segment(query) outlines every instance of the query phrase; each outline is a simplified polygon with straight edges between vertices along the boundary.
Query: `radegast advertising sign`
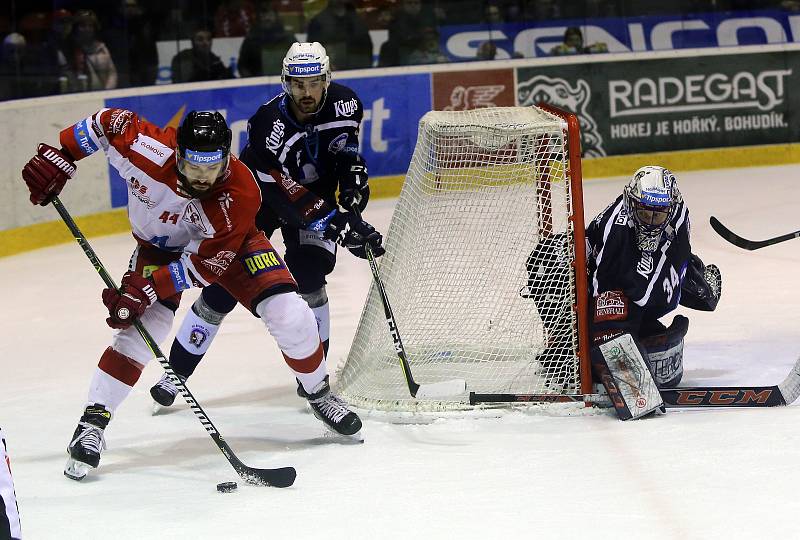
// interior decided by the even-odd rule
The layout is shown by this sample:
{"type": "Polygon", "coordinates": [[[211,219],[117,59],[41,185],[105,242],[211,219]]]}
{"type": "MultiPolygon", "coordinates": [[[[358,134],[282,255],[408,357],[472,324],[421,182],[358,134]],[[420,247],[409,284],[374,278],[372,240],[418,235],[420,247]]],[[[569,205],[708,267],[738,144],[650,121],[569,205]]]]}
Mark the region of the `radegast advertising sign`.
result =
{"type": "Polygon", "coordinates": [[[497,59],[507,59],[516,54],[526,57],[550,56],[552,47],[562,43],[565,30],[574,25],[583,31],[585,45],[601,42],[606,44],[609,52],[635,52],[708,47],[717,47],[800,42],[800,14],[793,15],[775,10],[759,11],[732,12],[666,16],[561,20],[549,22],[500,24],[489,27],[485,24],[456,26],[446,26],[441,29],[442,44],[450,59],[456,61],[475,59],[478,48],[482,42],[491,40],[498,46],[497,59]]]}
{"type": "MultiPolygon", "coordinates": [[[[416,142],[418,121],[431,107],[430,74],[411,74],[406,75],[336,80],[353,89],[361,99],[364,110],[360,133],[360,150],[367,162],[371,177],[405,174],[416,142]]],[[[178,126],[187,112],[193,110],[218,110],[224,115],[233,133],[232,151],[237,157],[247,142],[247,121],[261,105],[282,92],[280,84],[262,85],[173,92],[109,99],[105,100],[105,106],[129,109],[163,128],[178,126]]],[[[127,202],[127,187],[113,168],[109,167],[112,207],[126,206],[127,202]]],[[[337,104],[337,111],[346,116],[352,107],[352,103],[337,104]]]]}
{"type": "Polygon", "coordinates": [[[800,51],[777,52],[673,58],[662,58],[525,68],[518,69],[517,99],[519,105],[530,105],[543,101],[566,108],[580,116],[583,156],[599,156],[687,149],[796,142],[800,133],[800,127],[791,114],[800,108],[800,51]]]}

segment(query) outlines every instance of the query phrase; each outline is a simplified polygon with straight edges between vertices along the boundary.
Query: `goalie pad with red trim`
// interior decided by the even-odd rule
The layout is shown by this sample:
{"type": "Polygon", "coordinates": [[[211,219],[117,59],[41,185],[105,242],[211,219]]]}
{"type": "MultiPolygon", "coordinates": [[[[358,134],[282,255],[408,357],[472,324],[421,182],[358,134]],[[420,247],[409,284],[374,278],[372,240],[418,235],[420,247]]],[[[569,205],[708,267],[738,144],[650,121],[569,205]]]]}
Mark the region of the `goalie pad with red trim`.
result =
{"type": "Polygon", "coordinates": [[[620,419],[625,420],[641,418],[659,409],[663,410],[663,401],[647,364],[644,359],[646,353],[632,336],[626,333],[599,345],[594,346],[591,350],[591,359],[593,374],[604,386],[620,419]]]}

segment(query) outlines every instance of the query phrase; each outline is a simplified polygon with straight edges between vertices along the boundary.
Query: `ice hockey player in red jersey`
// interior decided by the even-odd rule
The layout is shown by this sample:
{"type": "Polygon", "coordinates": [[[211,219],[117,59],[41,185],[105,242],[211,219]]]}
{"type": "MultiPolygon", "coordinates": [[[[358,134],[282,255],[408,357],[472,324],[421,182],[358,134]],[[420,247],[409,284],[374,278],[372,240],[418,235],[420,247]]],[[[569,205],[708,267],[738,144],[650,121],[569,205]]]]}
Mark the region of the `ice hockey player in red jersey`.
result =
{"type": "MultiPolygon", "coordinates": [[[[327,354],[330,334],[330,308],[326,289],[327,277],[334,269],[337,258],[337,243],[358,257],[366,258],[364,244],[369,242],[376,257],[383,253],[382,236],[360,216],[370,198],[366,163],[359,152],[359,129],[364,109],[356,93],[349,88],[331,81],[330,61],[321,43],[293,43],[284,58],[282,76],[284,92],[260,106],[248,122],[248,141],[239,158],[254,172],[262,191],[262,206],[256,218],[256,224],[270,236],[279,228],[286,246],[285,260],[298,284],[298,291],[315,314],[324,348],[327,354]],[[348,234],[344,236],[332,234],[333,229],[348,234]]],[[[222,287],[206,287],[179,327],[171,348],[169,362],[178,377],[185,380],[192,375],[211,345],[226,315],[234,309],[236,302],[222,287]]],[[[171,406],[179,390],[165,374],[151,389],[151,395],[160,406],[171,406]]],[[[304,396],[304,387],[298,384],[298,393],[304,396]]]]}
{"type": "Polygon", "coordinates": [[[297,283],[262,231],[255,227],[255,217],[261,202],[260,190],[251,170],[230,153],[231,131],[220,113],[190,111],[178,129],[161,129],[125,109],[103,109],[60,132],[60,149],[42,143],[22,171],[33,204],[47,205],[75,173],[75,162],[102,149],[128,185],[128,213],[136,246],[118,291],[107,287],[101,294],[109,313],[106,324],[118,330],[99,361],[89,387],[87,403],[67,449],[69,456],[64,474],[78,481],[97,465],[105,445],[104,432],[114,413],[129,393],[153,355],[132,324],[138,318],[159,344],[168,336],[183,290],[218,283],[263,322],[281,349],[287,365],[314,402],[315,412],[329,427],[345,435],[357,435],[362,421],[328,388],[325,358],[313,312],[297,293],[297,283]]]}

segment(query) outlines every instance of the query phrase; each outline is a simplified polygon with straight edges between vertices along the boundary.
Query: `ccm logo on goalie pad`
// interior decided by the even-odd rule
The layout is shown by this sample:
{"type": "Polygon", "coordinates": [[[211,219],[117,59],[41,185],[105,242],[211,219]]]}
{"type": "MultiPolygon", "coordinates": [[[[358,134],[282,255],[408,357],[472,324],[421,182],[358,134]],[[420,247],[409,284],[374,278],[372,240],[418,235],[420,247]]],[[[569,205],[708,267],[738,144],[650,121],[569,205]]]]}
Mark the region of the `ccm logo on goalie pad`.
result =
{"type": "Polygon", "coordinates": [[[281,268],[285,267],[282,261],[272,249],[265,251],[261,251],[246,255],[242,260],[249,275],[254,276],[281,268]]]}
{"type": "Polygon", "coordinates": [[[597,296],[595,299],[594,322],[602,322],[616,320],[626,320],[628,316],[628,298],[620,291],[606,291],[597,296]]]}

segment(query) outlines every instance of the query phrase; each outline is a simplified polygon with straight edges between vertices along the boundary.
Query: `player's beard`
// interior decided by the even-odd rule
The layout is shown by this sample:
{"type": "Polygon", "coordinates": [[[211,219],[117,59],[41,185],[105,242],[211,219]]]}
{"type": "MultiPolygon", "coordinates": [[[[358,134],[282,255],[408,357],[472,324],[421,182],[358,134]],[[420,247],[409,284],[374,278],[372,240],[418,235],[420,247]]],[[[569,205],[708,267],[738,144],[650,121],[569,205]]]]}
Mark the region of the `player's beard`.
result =
{"type": "Polygon", "coordinates": [[[318,108],[318,101],[311,97],[302,97],[297,104],[300,110],[305,114],[312,114],[316,112],[318,108]]]}

